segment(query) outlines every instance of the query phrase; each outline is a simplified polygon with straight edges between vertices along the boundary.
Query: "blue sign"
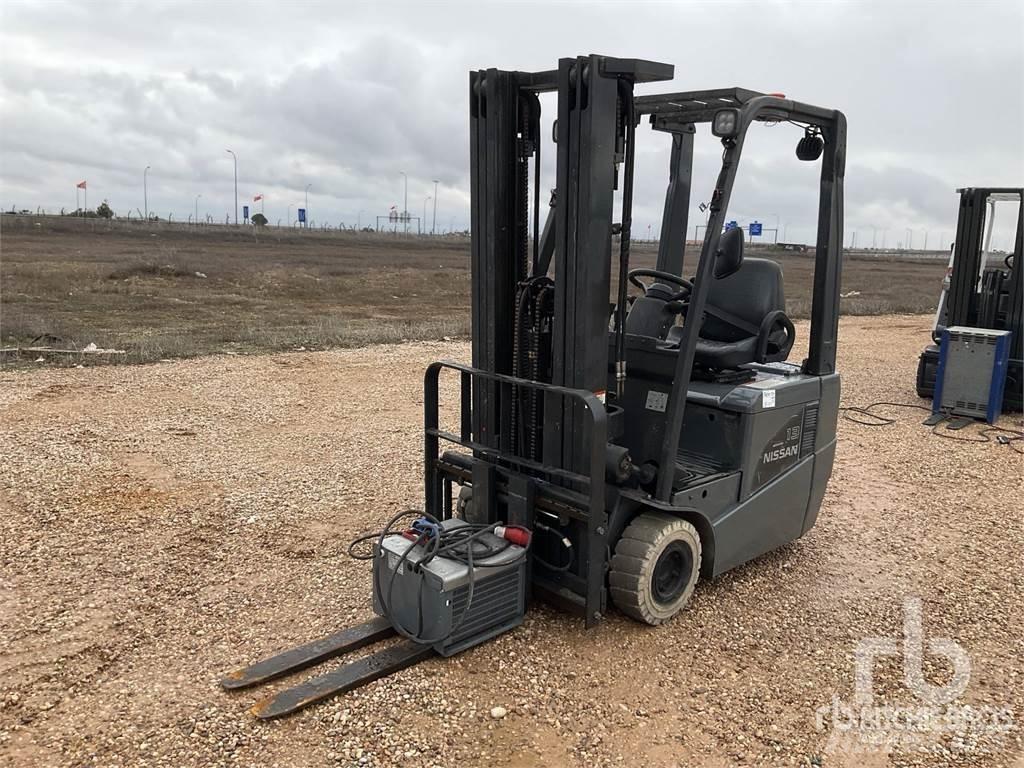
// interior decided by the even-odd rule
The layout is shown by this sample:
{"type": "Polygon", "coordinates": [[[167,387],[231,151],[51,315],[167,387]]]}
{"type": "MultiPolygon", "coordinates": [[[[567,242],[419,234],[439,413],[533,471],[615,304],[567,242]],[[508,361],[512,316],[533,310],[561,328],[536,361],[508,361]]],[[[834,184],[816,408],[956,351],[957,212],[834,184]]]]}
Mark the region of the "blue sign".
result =
{"type": "Polygon", "coordinates": [[[303,223],[306,221],[306,208],[298,208],[298,222],[303,223]]]}
{"type": "Polygon", "coordinates": [[[726,223],[725,229],[728,230],[734,229],[738,227],[738,224],[736,220],[733,220],[726,223]]]}
{"type": "Polygon", "coordinates": [[[754,221],[749,224],[749,234],[751,237],[758,236],[762,236],[762,223],[754,221]]]}
{"type": "Polygon", "coordinates": [[[244,220],[248,220],[249,216],[249,206],[247,205],[243,205],[243,218],[244,220]]]}

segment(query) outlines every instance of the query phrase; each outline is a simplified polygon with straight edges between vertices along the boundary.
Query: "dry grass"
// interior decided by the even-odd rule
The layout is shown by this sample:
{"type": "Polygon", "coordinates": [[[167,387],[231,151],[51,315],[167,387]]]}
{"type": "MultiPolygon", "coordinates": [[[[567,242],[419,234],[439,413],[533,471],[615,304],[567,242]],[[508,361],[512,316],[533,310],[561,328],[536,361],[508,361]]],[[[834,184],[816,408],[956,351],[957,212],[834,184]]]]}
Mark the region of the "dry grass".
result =
{"type": "MultiPolygon", "coordinates": [[[[257,235],[250,229],[128,226],[101,222],[3,217],[0,241],[0,346],[24,345],[41,336],[59,346],[80,348],[90,343],[128,351],[119,360],[141,362],[222,352],[245,353],[299,348],[318,349],[384,342],[466,336],[469,331],[470,255],[468,238],[423,239],[356,233],[274,230],[257,235]]],[[[933,310],[944,263],[848,259],[844,266],[844,292],[858,292],[842,301],[847,314],[915,313],[933,310]]],[[[812,265],[810,256],[765,253],[780,260],[786,273],[788,308],[795,319],[808,316],[812,265]]],[[[653,265],[655,251],[651,245],[635,245],[635,265],[653,265]]],[[[59,362],[80,362],[78,355],[59,362]]]]}

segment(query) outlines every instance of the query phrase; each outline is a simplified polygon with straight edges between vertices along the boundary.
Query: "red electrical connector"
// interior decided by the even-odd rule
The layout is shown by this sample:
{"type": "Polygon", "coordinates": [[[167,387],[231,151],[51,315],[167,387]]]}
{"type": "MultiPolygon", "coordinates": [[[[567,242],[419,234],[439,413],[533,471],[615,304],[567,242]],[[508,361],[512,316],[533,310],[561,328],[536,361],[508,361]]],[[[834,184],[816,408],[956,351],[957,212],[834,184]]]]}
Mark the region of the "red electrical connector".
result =
{"type": "Polygon", "coordinates": [[[532,533],[528,529],[518,526],[498,526],[493,530],[496,536],[503,538],[511,543],[524,547],[528,547],[532,537],[532,533]]]}

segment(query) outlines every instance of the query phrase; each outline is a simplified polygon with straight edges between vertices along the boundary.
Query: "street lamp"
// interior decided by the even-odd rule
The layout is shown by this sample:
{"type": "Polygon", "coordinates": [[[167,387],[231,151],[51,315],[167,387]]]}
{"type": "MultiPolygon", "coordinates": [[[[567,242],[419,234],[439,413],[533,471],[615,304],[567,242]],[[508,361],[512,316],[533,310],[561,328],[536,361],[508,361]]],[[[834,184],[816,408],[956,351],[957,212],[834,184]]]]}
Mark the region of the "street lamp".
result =
{"type": "Polygon", "coordinates": [[[150,170],[150,166],[147,165],[144,171],[144,216],[146,221],[148,222],[148,199],[147,182],[147,178],[148,170],[150,170]]]}
{"type": "Polygon", "coordinates": [[[404,196],[403,209],[404,233],[408,235],[408,177],[405,171],[399,171],[404,178],[404,196]]]}
{"type": "Polygon", "coordinates": [[[293,205],[294,204],[289,204],[288,207],[287,225],[286,226],[290,228],[292,224],[291,215],[291,209],[293,205]]]}
{"type": "Polygon", "coordinates": [[[232,155],[234,163],[234,192],[235,214],[235,225],[238,226],[238,200],[237,177],[237,157],[233,151],[229,149],[225,151],[232,155]]]}
{"type": "Polygon", "coordinates": [[[432,235],[436,234],[436,218],[437,208],[438,186],[439,180],[434,179],[433,182],[435,187],[433,199],[433,213],[431,233],[432,235]]]}
{"type": "Polygon", "coordinates": [[[308,202],[308,192],[311,186],[311,182],[305,186],[305,216],[306,220],[304,223],[305,228],[308,228],[309,219],[310,219],[309,213],[308,202]]]}
{"type": "Polygon", "coordinates": [[[427,202],[433,199],[432,196],[427,196],[425,197],[423,205],[423,213],[421,231],[425,232],[425,226],[426,208],[427,202]]]}
{"type": "Polygon", "coordinates": [[[906,231],[908,234],[908,241],[907,250],[912,250],[913,238],[913,228],[907,228],[906,231]]]}
{"type": "Polygon", "coordinates": [[[198,202],[202,195],[201,193],[196,196],[195,201],[195,209],[194,222],[198,227],[198,202]]]}

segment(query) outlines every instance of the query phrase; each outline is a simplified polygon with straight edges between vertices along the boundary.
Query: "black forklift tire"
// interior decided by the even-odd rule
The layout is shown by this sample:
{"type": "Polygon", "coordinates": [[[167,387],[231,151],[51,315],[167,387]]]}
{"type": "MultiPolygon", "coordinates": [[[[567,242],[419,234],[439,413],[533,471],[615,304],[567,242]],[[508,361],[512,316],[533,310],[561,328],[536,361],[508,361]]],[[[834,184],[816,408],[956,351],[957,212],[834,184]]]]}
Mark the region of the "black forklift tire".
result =
{"type": "Polygon", "coordinates": [[[699,578],[702,552],[699,534],[692,524],[682,519],[666,514],[650,512],[637,516],[624,531],[615,548],[609,575],[609,589],[613,602],[622,612],[639,621],[652,625],[659,625],[671,619],[688,604],[699,578]]]}
{"type": "Polygon", "coordinates": [[[919,357],[916,378],[916,392],[919,397],[930,399],[934,396],[934,392],[937,374],[937,361],[938,355],[930,356],[927,348],[919,357]]]}

